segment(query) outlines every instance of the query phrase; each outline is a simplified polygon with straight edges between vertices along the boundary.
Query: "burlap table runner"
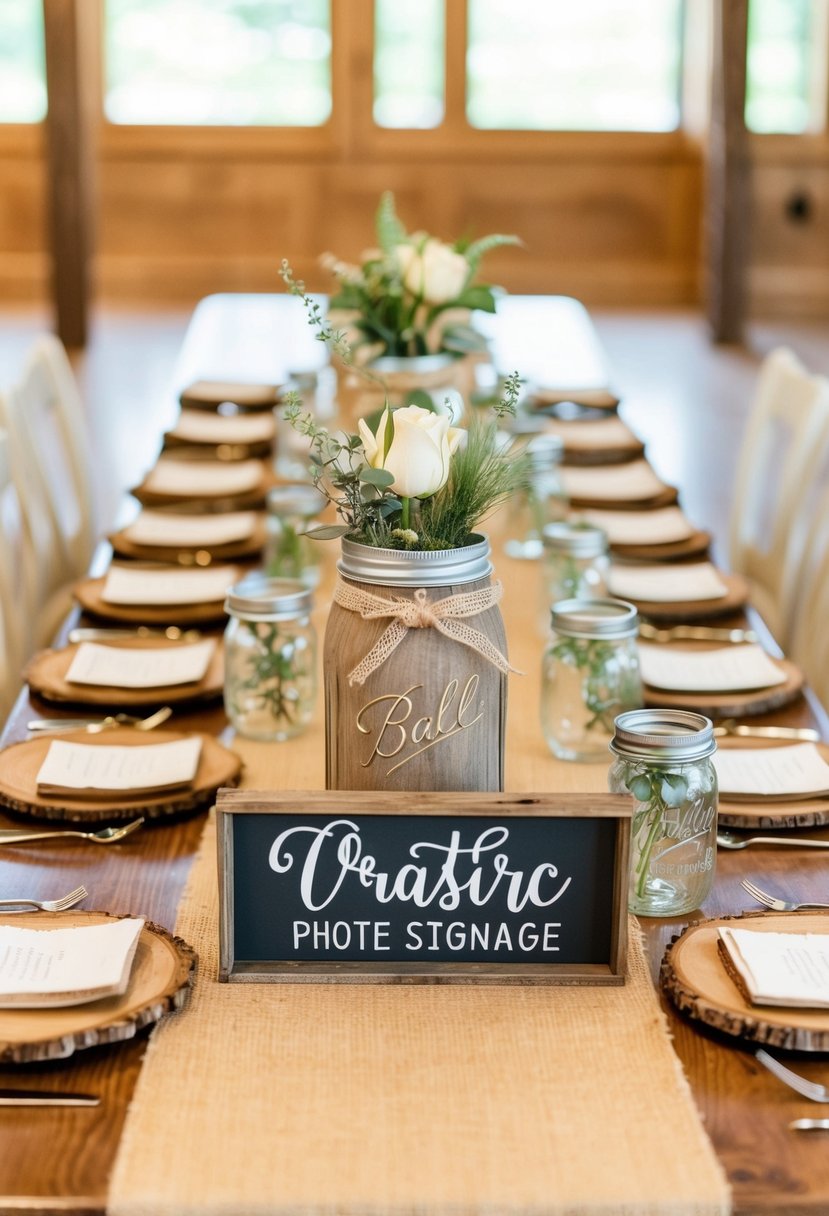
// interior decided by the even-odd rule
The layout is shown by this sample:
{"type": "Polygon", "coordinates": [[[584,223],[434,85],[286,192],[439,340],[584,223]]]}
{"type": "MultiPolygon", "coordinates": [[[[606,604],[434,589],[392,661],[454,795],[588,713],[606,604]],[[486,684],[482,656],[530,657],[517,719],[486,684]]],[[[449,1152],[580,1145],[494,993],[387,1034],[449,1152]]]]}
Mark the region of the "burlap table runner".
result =
{"type": "MultiPolygon", "coordinates": [[[[246,1216],[491,1216],[495,1214],[712,1216],[730,1211],[727,1186],[670,1043],[635,924],[631,931],[629,980],[623,989],[234,985],[217,984],[218,916],[214,825],[208,823],[175,929],[200,952],[199,976],[191,1005],[157,1027],[146,1055],[111,1181],[109,1209],[112,1216],[177,1216],[194,1213],[246,1216]]],[[[527,676],[510,680],[507,789],[563,791],[606,789],[605,767],[561,764],[550,757],[538,728],[537,566],[500,560],[511,660],[527,676]]],[[[248,788],[322,788],[324,745],[321,711],[307,735],[288,745],[237,742],[248,788]]]]}

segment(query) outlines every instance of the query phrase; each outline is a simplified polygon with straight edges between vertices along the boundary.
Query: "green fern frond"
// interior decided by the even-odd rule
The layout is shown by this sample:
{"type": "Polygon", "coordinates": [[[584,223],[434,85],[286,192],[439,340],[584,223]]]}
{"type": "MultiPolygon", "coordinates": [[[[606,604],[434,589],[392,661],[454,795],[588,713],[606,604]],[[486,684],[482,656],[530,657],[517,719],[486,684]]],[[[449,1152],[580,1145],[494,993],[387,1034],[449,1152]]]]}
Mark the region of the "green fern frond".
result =
{"type": "Polygon", "coordinates": [[[520,238],[514,235],[498,234],[490,234],[469,245],[463,253],[466,258],[472,270],[476,270],[483,256],[487,253],[496,248],[508,245],[522,245],[520,238]]]}
{"type": "Polygon", "coordinates": [[[396,213],[394,196],[391,191],[385,191],[381,197],[376,216],[376,233],[379,245],[385,255],[389,256],[395,247],[406,241],[408,235],[405,228],[396,213]]]}

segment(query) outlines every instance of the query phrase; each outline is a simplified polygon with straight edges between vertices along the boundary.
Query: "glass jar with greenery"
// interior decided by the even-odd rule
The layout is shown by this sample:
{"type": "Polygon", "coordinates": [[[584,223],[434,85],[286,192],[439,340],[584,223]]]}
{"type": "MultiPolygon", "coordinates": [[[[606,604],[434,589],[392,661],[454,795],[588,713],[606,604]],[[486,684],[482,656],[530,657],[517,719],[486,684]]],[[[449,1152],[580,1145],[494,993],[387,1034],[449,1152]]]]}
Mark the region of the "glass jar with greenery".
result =
{"type": "Polygon", "coordinates": [[[642,706],[642,690],[637,649],[638,615],[633,605],[614,599],[570,599],[556,603],[552,610],[552,640],[543,657],[541,707],[542,728],[549,748],[560,759],[591,762],[605,760],[617,714],[642,706]]]}
{"type": "Polygon", "coordinates": [[[233,726],[244,737],[265,741],[284,741],[302,733],[312,717],[317,688],[316,635],[310,619],[313,592],[297,580],[271,579],[258,572],[230,588],[225,605],[230,618],[225,634],[225,671],[224,694],[225,709],[233,726]]]}
{"type": "Polygon", "coordinates": [[[309,527],[326,505],[326,499],[313,485],[298,483],[278,486],[270,491],[267,498],[266,544],[264,566],[267,576],[278,578],[297,579],[311,588],[319,583],[320,549],[307,535],[309,527]]]}
{"type": "Polygon", "coordinates": [[[711,721],[700,714],[676,710],[646,709],[619,715],[610,748],[617,755],[609,773],[609,790],[630,795],[634,801],[632,825],[629,910],[644,916],[678,916],[699,908],[711,889],[715,873],[717,814],[717,777],[711,758],[716,748],[711,721]]]}
{"type": "Polygon", "coordinates": [[[541,582],[541,620],[544,634],[549,630],[551,607],[559,601],[569,599],[601,598],[607,595],[606,579],[609,564],[607,534],[596,526],[581,520],[548,523],[542,534],[544,553],[541,582]]]}
{"type": "Polygon", "coordinates": [[[531,436],[524,447],[529,464],[529,482],[527,488],[512,499],[508,521],[509,537],[505,544],[505,551],[510,557],[535,560],[541,557],[543,552],[543,534],[545,526],[554,521],[563,521],[567,512],[567,499],[559,471],[563,450],[563,442],[558,436],[545,434],[531,436]]]}

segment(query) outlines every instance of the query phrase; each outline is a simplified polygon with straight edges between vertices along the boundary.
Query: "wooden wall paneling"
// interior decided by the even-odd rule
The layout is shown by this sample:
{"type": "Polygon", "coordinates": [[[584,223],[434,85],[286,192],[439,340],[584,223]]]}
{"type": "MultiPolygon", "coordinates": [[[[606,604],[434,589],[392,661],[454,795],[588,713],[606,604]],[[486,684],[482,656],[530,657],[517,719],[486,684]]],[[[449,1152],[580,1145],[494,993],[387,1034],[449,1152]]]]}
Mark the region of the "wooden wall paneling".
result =
{"type": "Polygon", "coordinates": [[[43,0],[47,90],[50,103],[46,120],[47,148],[49,239],[53,301],[58,335],[68,347],[82,346],[86,341],[93,234],[92,211],[95,196],[91,123],[96,103],[90,94],[98,80],[96,48],[98,44],[98,6],[86,0],[43,0]]]}
{"type": "Polygon", "coordinates": [[[708,178],[706,208],[707,254],[708,271],[706,307],[712,335],[716,342],[738,342],[742,340],[745,309],[746,232],[748,221],[747,138],[744,118],[746,75],[748,0],[715,0],[712,78],[712,96],[708,156],[708,178]]]}

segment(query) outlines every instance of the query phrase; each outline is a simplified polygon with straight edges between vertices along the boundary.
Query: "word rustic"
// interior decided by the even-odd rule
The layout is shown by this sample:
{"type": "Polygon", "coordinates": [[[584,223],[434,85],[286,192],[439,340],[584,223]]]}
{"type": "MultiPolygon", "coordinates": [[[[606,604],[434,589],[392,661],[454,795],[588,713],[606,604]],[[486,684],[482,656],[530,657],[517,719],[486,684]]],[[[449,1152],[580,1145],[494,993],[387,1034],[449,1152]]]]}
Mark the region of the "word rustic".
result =
{"type": "Polygon", "coordinates": [[[624,981],[626,877],[631,802],[623,796],[506,796],[501,794],[336,792],[252,793],[228,789],[218,799],[221,949],[220,978],[314,982],[341,980],[372,982],[517,982],[620,983],[624,981]]]}

